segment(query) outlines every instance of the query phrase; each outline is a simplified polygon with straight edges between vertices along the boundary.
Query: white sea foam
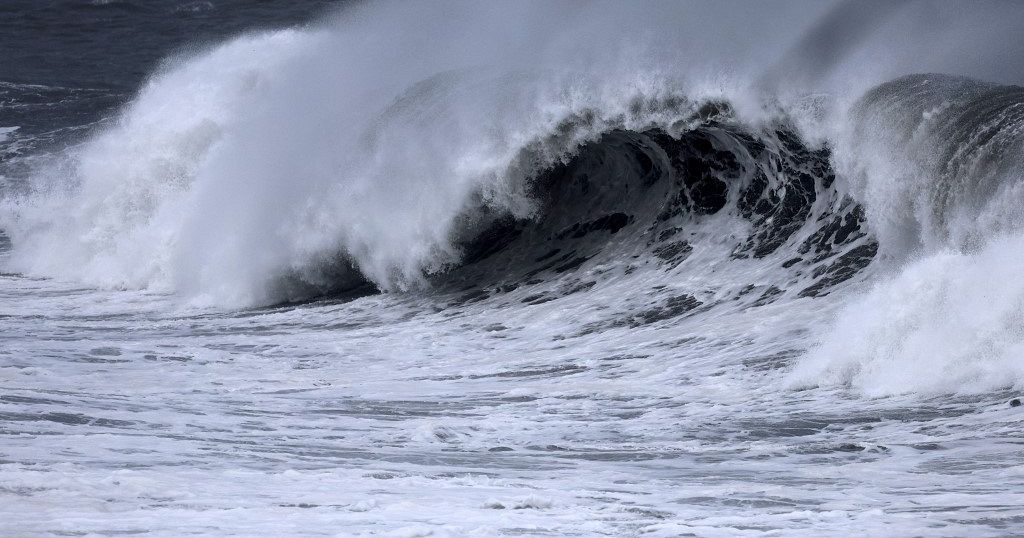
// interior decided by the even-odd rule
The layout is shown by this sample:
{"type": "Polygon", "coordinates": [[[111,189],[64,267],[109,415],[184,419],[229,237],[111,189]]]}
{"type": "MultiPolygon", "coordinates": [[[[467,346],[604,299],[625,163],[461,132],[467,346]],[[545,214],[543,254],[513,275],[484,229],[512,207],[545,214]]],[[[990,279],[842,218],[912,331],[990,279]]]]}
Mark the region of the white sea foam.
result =
{"type": "MultiPolygon", "coordinates": [[[[1020,535],[1024,501],[1019,445],[1023,414],[1005,404],[1024,387],[1024,237],[1020,233],[1021,181],[1006,170],[974,176],[941,167],[986,159],[938,159],[933,127],[951,107],[940,102],[908,116],[863,114],[861,97],[874,84],[905,73],[934,41],[906,43],[906,27],[960,14],[950,5],[885,9],[885,21],[860,20],[857,32],[820,31],[820,35],[857,38],[821,58],[808,57],[798,38],[828,6],[695,4],[598,4],[590,11],[568,4],[421,4],[356,5],[320,26],[247,35],[166,62],[111,123],[27,176],[34,194],[0,201],[0,225],[13,242],[0,275],[0,420],[5,437],[0,465],[0,535],[304,535],[491,536],[496,534],[699,536],[1020,535]],[[836,186],[816,189],[812,214],[778,250],[757,258],[741,248],[756,226],[732,205],[715,214],[672,221],[667,240],[693,248],[685,260],[651,255],[657,236],[642,227],[593,231],[610,247],[572,270],[542,272],[543,278],[422,288],[463,255],[458,246],[496,214],[543,215],[528,179],[610,129],[686,131],[692,107],[708,99],[730,103],[738,136],[751,134],[756,144],[717,140],[746,169],[731,180],[749,183],[764,162],[784,176],[808,172],[768,157],[758,165],[749,148],[777,151],[781,134],[757,129],[792,124],[810,149],[830,149],[836,186]],[[387,294],[254,309],[282,299],[313,297],[350,278],[346,262],[387,294]],[[879,249],[871,264],[812,298],[806,291],[853,247],[871,248],[879,249]],[[815,237],[844,206],[844,195],[865,208],[857,240],[815,237]],[[765,64],[787,69],[763,78],[765,64]]],[[[598,187],[644,167],[632,154],[595,151],[582,170],[598,187]]],[[[921,65],[940,69],[960,40],[951,38],[921,65]]],[[[794,184],[772,178],[767,192],[781,199],[794,184]]],[[[619,150],[641,137],[609,137],[619,150]]],[[[653,143],[642,155],[663,156],[653,143]]]]}
{"type": "Polygon", "coordinates": [[[1024,237],[1014,236],[990,241],[979,252],[967,253],[945,251],[928,255],[900,269],[896,275],[879,283],[863,297],[853,300],[840,312],[823,341],[791,374],[791,381],[797,385],[835,384],[852,387],[869,396],[911,393],[926,395],[983,392],[1008,387],[1021,388],[1024,383],[1024,279],[1018,278],[1024,262],[1024,237]]]}
{"type": "Polygon", "coordinates": [[[19,128],[18,126],[12,126],[10,127],[0,127],[0,143],[4,142],[10,137],[10,133],[16,132],[19,128]]]}

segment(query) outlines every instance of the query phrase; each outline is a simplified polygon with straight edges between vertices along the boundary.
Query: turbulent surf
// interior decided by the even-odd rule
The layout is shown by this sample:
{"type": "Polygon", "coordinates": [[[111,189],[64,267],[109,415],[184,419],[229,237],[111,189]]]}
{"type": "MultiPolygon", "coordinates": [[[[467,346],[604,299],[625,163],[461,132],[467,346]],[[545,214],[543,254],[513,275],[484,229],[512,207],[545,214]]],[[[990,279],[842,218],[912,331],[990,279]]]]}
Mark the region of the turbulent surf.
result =
{"type": "Polygon", "coordinates": [[[318,535],[848,535],[854,528],[870,534],[1011,535],[1021,531],[1020,416],[1015,399],[1024,382],[1024,90],[1005,63],[959,63],[906,37],[939,26],[957,36],[961,57],[1002,58],[1013,47],[1006,5],[980,4],[968,11],[934,3],[781,4],[770,10],[694,4],[592,5],[357,4],[326,11],[318,21],[276,30],[310,8],[264,6],[243,16],[216,2],[176,2],[160,8],[132,2],[95,2],[54,11],[26,6],[3,15],[30,29],[33,17],[80,16],[85,37],[102,27],[154,25],[170,36],[201,28],[217,39],[187,48],[158,40],[119,59],[142,73],[72,71],[55,80],[26,53],[20,71],[0,72],[0,293],[4,298],[0,399],[0,526],[17,535],[318,535]],[[988,23],[992,38],[968,31],[988,23]]]}

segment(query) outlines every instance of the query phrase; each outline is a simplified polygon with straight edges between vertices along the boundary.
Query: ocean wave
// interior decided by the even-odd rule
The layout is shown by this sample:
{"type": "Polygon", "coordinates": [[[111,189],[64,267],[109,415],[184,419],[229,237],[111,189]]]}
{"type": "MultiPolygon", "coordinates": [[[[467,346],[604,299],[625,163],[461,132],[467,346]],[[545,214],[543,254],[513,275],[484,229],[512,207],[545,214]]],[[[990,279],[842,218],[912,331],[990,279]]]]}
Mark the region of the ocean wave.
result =
{"type": "MultiPolygon", "coordinates": [[[[656,307],[625,308],[618,320],[577,328],[580,332],[659,322],[694,313],[815,300],[841,289],[844,298],[876,286],[848,307],[831,328],[819,328],[822,344],[799,365],[796,384],[860,386],[867,373],[912,360],[899,352],[908,336],[888,330],[896,325],[925,335],[941,326],[935,301],[967,304],[975,300],[955,293],[923,301],[919,324],[901,325],[882,305],[929,275],[920,265],[932,259],[951,286],[995,263],[1003,270],[1015,261],[991,254],[992,238],[1020,236],[1022,90],[954,77],[927,74],[901,78],[872,88],[852,103],[823,93],[787,98],[756,85],[688,80],[641,63],[602,70],[420,66],[408,64],[399,72],[357,68],[367,61],[359,25],[250,34],[166,64],[110,124],[34,169],[32,194],[5,198],[1,225],[12,242],[11,270],[117,288],[142,288],[175,294],[189,304],[231,308],[300,300],[352,290],[461,292],[462,303],[484,300],[512,289],[544,283],[529,304],[600,288],[601,280],[645,273],[655,282],[674,283],[717,272],[700,290],[665,298],[656,307]],[[875,323],[857,321],[867,307],[875,323]]],[[[937,385],[920,374],[898,385],[869,384],[894,393],[937,385]]],[[[996,385],[1020,379],[1012,368],[996,385]]],[[[1013,283],[1005,283],[1006,297],[1020,296],[1013,283]]],[[[402,55],[405,45],[381,54],[402,55]]]]}

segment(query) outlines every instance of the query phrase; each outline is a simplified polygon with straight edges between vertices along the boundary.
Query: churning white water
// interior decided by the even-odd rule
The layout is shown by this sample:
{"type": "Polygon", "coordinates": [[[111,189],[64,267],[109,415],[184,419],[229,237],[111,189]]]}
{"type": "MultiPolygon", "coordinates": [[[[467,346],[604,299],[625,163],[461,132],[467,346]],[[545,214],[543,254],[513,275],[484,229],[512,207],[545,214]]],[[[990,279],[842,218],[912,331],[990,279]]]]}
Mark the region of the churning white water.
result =
{"type": "MultiPolygon", "coordinates": [[[[0,331],[0,529],[4,535],[377,535],[846,536],[850,535],[1009,536],[1024,531],[1020,409],[1007,404],[1024,385],[1024,162],[1024,90],[1005,53],[1016,49],[1012,6],[869,2],[859,5],[370,3],[347,7],[314,26],[256,32],[169,57],[115,116],[53,151],[12,155],[26,163],[1,191],[0,331]]],[[[0,143],[25,143],[16,129],[0,128],[0,143]]]]}

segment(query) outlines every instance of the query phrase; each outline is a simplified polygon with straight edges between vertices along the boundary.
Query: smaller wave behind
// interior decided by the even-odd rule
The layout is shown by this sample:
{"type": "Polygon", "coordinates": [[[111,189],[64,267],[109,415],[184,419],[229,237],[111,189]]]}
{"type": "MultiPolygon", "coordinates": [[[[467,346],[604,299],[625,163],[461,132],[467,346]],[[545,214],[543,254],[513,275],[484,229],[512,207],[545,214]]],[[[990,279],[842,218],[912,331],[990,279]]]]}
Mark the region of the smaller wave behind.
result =
{"type": "Polygon", "coordinates": [[[1024,88],[989,84],[962,77],[937,74],[910,75],[880,85],[868,92],[849,110],[845,131],[838,135],[837,165],[840,173],[849,178],[854,195],[867,204],[871,220],[878,228],[886,254],[901,258],[950,246],[969,249],[1002,232],[1022,229],[1024,214],[1020,209],[1024,147],[1024,88]]]}
{"type": "Polygon", "coordinates": [[[889,267],[875,287],[843,308],[821,338],[821,343],[794,370],[789,381],[794,386],[844,386],[872,396],[899,394],[972,393],[1024,385],[1024,280],[1020,276],[1024,238],[1024,89],[1014,86],[997,86],[959,77],[932,74],[908,76],[882,85],[867,94],[851,110],[856,123],[838,160],[840,168],[850,179],[854,192],[863,200],[889,267]]]}

